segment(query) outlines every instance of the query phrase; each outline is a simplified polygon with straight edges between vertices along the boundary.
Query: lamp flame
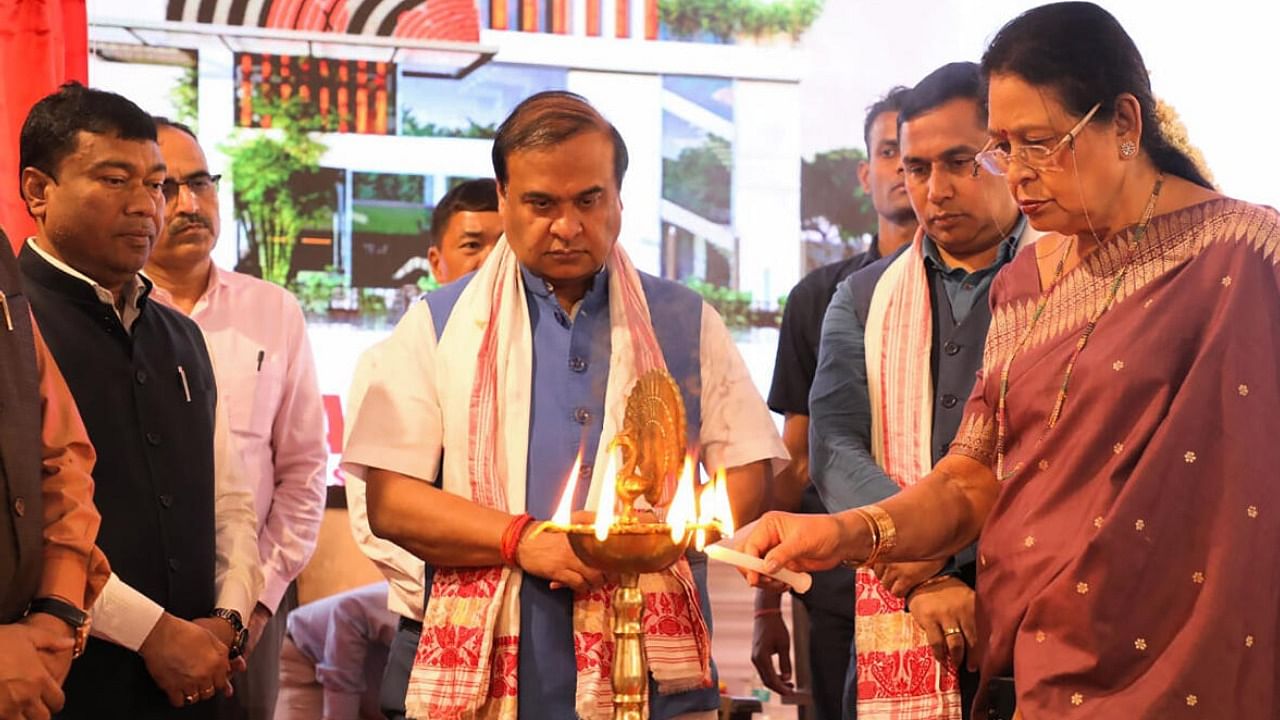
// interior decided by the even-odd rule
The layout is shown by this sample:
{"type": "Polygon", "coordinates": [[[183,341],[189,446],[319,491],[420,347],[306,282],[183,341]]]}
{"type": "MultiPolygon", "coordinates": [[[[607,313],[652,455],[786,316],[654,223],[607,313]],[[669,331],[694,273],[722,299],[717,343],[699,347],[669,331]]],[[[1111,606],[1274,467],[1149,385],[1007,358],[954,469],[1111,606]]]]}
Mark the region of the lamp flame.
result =
{"type": "Polygon", "coordinates": [[[701,485],[698,495],[698,510],[697,521],[698,527],[694,539],[695,550],[702,551],[706,544],[706,528],[710,526],[714,518],[714,486],[710,481],[701,485]]]}
{"type": "Polygon", "coordinates": [[[736,528],[733,517],[732,506],[729,499],[725,469],[721,467],[715,473],[712,488],[712,496],[707,504],[712,506],[711,516],[720,523],[722,535],[727,538],[732,536],[735,532],[736,528]]]}
{"type": "Polygon", "coordinates": [[[576,493],[576,487],[581,471],[582,449],[581,446],[566,482],[564,491],[552,519],[552,523],[557,526],[566,527],[571,524],[571,517],[573,500],[576,493]]]}
{"type": "Polygon", "coordinates": [[[693,482],[693,461],[687,454],[677,484],[677,488],[667,513],[667,522],[670,527],[672,540],[677,543],[683,540],[687,526],[696,521],[696,513],[693,482]]]}
{"type": "Polygon", "coordinates": [[[609,457],[605,475],[603,477],[603,485],[594,523],[595,537],[602,542],[607,538],[615,516],[617,472],[617,450],[607,452],[609,457]]]}

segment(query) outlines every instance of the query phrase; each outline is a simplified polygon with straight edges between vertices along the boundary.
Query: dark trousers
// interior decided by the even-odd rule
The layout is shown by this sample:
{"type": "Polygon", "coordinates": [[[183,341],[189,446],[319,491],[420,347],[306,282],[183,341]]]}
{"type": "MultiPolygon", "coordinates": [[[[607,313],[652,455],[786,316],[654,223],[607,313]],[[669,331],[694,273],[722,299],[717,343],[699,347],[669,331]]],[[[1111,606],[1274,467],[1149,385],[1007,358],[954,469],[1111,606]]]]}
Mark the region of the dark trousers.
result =
{"type": "Polygon", "coordinates": [[[810,628],[809,639],[809,661],[814,714],[815,720],[841,720],[844,716],[844,688],[846,673],[850,664],[850,651],[853,642],[854,628],[852,613],[852,597],[850,597],[850,610],[843,613],[834,613],[823,607],[808,608],[810,628]]]}
{"type": "Polygon", "coordinates": [[[406,720],[405,700],[410,676],[422,628],[421,623],[402,617],[399,622],[399,628],[391,643],[381,685],[380,700],[381,709],[387,720],[406,720]]]}
{"type": "Polygon", "coordinates": [[[273,720],[279,688],[280,655],[287,627],[287,615],[298,606],[296,584],[290,584],[283,595],[279,606],[265,626],[261,637],[247,661],[247,671],[233,676],[234,696],[226,701],[220,716],[221,720],[273,720]]]}
{"type": "Polygon", "coordinates": [[[810,685],[815,720],[841,720],[844,716],[844,683],[854,637],[853,610],[855,590],[854,572],[846,568],[838,568],[813,574],[813,587],[805,595],[794,595],[793,599],[803,603],[809,618],[809,653],[810,685]]]}

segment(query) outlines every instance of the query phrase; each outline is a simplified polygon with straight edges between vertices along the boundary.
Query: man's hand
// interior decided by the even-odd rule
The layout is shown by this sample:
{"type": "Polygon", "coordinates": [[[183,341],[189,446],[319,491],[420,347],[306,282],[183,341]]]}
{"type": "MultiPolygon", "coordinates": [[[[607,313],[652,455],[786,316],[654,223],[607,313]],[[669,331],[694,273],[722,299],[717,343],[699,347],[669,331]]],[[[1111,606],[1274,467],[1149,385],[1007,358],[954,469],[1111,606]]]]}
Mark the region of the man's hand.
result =
{"type": "MultiPolygon", "coordinates": [[[[193,620],[192,622],[210,632],[221,642],[228,647],[228,651],[235,639],[235,632],[229,621],[219,617],[210,617],[193,620]]],[[[242,652],[238,657],[230,661],[230,674],[245,672],[247,668],[247,653],[242,652]]],[[[229,683],[224,690],[225,695],[230,698],[233,694],[233,688],[229,683]]]]}
{"type": "Polygon", "coordinates": [[[56,682],[60,685],[64,682],[71,666],[74,644],[74,632],[68,624],[62,620],[46,613],[32,613],[23,618],[20,622],[29,627],[36,628],[53,637],[71,639],[73,648],[55,651],[41,650],[39,656],[45,667],[56,682]]]}
{"type": "Polygon", "coordinates": [[[764,685],[780,695],[787,696],[794,693],[794,687],[791,681],[792,666],[790,657],[791,641],[788,629],[782,618],[779,595],[766,590],[758,590],[756,599],[757,613],[753,623],[752,652],[752,661],[764,685]]]}
{"type": "Polygon", "coordinates": [[[75,643],[70,638],[48,632],[37,626],[26,624],[0,625],[0,719],[48,720],[52,713],[63,709],[64,695],[58,683],[42,661],[45,654],[70,653],[75,643]]]}
{"type": "Polygon", "coordinates": [[[164,613],[139,649],[150,675],[167,696],[171,704],[176,707],[212,698],[217,690],[224,690],[229,687],[228,677],[230,670],[227,645],[213,631],[215,622],[223,626],[228,637],[231,633],[229,624],[220,619],[206,618],[189,622],[164,613]]]}
{"type": "Polygon", "coordinates": [[[903,598],[921,583],[935,576],[945,565],[945,561],[937,560],[930,561],[877,564],[874,570],[882,585],[897,597],[903,598]]]}
{"type": "Polygon", "coordinates": [[[272,617],[273,612],[259,602],[255,607],[249,619],[248,626],[249,635],[242,655],[247,658],[251,654],[261,638],[266,625],[272,617]]]}
{"type": "MultiPolygon", "coordinates": [[[[959,669],[965,657],[966,646],[970,648],[975,647],[976,636],[974,591],[958,579],[949,578],[923,588],[912,595],[908,608],[916,623],[924,630],[935,657],[942,663],[950,662],[953,667],[959,669]]],[[[970,668],[976,666],[976,656],[970,652],[970,668]]]]}
{"type": "Polygon", "coordinates": [[[516,560],[521,569],[530,574],[550,580],[552,588],[569,587],[576,593],[584,593],[601,587],[606,579],[602,573],[585,565],[570,548],[567,535],[563,533],[543,532],[536,535],[528,531],[517,547],[516,560]]]}
{"type": "Polygon", "coordinates": [[[229,649],[235,639],[235,632],[229,621],[219,617],[207,617],[194,619],[191,622],[207,631],[220,641],[224,645],[229,649]]]}

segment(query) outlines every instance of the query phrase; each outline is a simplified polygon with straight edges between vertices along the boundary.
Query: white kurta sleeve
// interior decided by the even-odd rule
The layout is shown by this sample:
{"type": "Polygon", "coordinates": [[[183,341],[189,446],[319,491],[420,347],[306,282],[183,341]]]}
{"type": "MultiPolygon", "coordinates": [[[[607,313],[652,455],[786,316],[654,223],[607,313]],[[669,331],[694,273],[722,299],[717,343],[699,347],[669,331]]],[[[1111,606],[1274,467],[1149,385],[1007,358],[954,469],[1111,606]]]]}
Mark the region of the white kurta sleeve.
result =
{"type": "Polygon", "coordinates": [[[759,391],[754,384],[736,345],[718,313],[704,302],[702,312],[700,355],[702,391],[701,406],[702,421],[700,435],[704,466],[709,469],[738,467],[762,460],[770,460],[775,474],[786,466],[789,457],[770,412],[759,391]]]}

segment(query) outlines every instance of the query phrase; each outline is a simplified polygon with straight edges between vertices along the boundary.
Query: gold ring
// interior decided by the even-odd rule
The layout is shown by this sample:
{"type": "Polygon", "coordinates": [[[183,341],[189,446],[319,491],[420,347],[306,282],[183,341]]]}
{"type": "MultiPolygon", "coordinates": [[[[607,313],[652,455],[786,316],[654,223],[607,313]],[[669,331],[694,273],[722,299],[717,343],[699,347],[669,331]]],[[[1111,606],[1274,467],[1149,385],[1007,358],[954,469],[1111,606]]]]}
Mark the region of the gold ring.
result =
{"type": "Polygon", "coordinates": [[[962,633],[961,628],[953,627],[944,630],[944,636],[949,636],[956,635],[962,633]]]}

